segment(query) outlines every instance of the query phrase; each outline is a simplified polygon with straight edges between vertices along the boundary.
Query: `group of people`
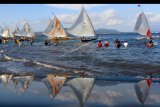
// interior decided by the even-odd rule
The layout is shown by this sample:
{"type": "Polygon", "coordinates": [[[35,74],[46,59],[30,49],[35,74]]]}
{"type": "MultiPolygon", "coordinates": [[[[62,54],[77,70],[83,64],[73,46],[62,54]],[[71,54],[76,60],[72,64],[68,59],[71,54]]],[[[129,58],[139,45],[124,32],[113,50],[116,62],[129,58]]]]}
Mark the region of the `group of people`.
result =
{"type": "MultiPolygon", "coordinates": [[[[102,43],[99,39],[98,43],[98,47],[102,47],[102,43]]],[[[105,41],[104,46],[107,47],[109,46],[109,42],[107,41],[105,41]]]]}
{"type": "MultiPolygon", "coordinates": [[[[118,48],[120,48],[122,44],[121,42],[121,40],[120,42],[117,38],[113,43],[115,43],[115,46],[118,48]]],[[[109,47],[109,42],[107,41],[105,41],[104,44],[105,47],[109,47]]],[[[102,47],[102,43],[99,39],[98,43],[98,47],[102,47]]],[[[126,40],[123,44],[126,48],[128,46],[128,42],[126,40]]]]}
{"type": "Polygon", "coordinates": [[[34,40],[29,38],[27,39],[18,38],[14,37],[15,38],[0,38],[0,44],[6,44],[9,40],[14,41],[14,43],[20,46],[21,46],[21,43],[25,41],[29,42],[31,45],[32,45],[34,41],[32,41],[34,40]]]}
{"type": "MultiPolygon", "coordinates": [[[[122,46],[122,42],[124,46],[126,49],[128,46],[128,41],[125,41],[123,42],[117,39],[113,42],[115,45],[115,47],[120,48],[122,46]]],[[[147,44],[145,41],[145,45],[149,48],[153,47],[154,45],[152,40],[150,40],[147,44]]],[[[97,45],[99,46],[97,47],[102,47],[102,43],[101,40],[99,40],[97,45]]],[[[104,44],[105,47],[108,47],[109,46],[109,42],[107,41],[105,41],[104,44]]]]}
{"type": "Polygon", "coordinates": [[[6,44],[8,42],[8,38],[2,37],[4,38],[0,38],[0,45],[1,43],[6,44]]]}
{"type": "Polygon", "coordinates": [[[49,40],[45,40],[44,43],[44,45],[47,45],[45,46],[49,45],[50,47],[51,43],[49,40]]]}
{"type": "Polygon", "coordinates": [[[49,46],[50,46],[53,41],[54,43],[54,44],[56,47],[59,42],[57,38],[55,38],[51,40],[46,40],[44,41],[44,45],[49,46]]]}

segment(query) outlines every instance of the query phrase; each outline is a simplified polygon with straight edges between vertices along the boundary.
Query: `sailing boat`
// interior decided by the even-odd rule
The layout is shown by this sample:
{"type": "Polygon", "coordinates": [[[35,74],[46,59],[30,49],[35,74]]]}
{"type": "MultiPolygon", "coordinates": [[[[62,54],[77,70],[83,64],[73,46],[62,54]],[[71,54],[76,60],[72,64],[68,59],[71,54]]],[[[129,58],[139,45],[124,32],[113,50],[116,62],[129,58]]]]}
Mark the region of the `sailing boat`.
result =
{"type": "Polygon", "coordinates": [[[88,41],[95,40],[97,39],[97,35],[96,34],[93,26],[87,13],[83,6],[82,5],[82,9],[77,19],[73,25],[72,24],[71,28],[67,29],[68,34],[73,36],[80,37],[82,42],[86,42],[88,41]]]}
{"type": "MultiPolygon", "coordinates": [[[[150,40],[152,37],[152,36],[149,24],[148,23],[147,19],[144,13],[142,8],[141,7],[142,11],[139,15],[135,25],[135,29],[134,27],[135,32],[139,33],[141,35],[146,35],[150,40]]],[[[139,4],[139,6],[140,6],[140,5],[139,4]]]]}
{"type": "Polygon", "coordinates": [[[56,44],[58,41],[59,40],[65,40],[69,39],[67,34],[62,25],[56,16],[54,16],[54,26],[51,31],[50,33],[50,37],[56,44]]]}
{"type": "Polygon", "coordinates": [[[48,36],[49,36],[49,40],[51,40],[55,43],[56,43],[60,40],[68,40],[69,38],[67,34],[62,25],[56,16],[54,15],[53,21],[52,19],[51,19],[48,26],[45,31],[44,34],[48,36]]]}
{"type": "Polygon", "coordinates": [[[3,30],[3,32],[1,36],[4,38],[13,38],[14,37],[13,34],[9,28],[5,27],[3,30]]]}
{"type": "Polygon", "coordinates": [[[21,35],[22,36],[26,38],[29,38],[34,39],[35,38],[35,34],[32,29],[30,25],[28,25],[30,24],[26,22],[23,27],[20,33],[21,35]]]}

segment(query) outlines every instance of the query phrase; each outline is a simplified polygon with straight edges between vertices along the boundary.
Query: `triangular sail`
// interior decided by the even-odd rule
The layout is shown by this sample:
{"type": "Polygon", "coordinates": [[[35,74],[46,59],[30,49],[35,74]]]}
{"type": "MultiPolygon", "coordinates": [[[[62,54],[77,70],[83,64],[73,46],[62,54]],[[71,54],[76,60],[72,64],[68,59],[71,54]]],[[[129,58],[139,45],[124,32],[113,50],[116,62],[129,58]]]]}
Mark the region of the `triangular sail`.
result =
{"type": "Polygon", "coordinates": [[[145,102],[149,92],[151,84],[151,80],[149,79],[145,79],[147,80],[143,80],[139,82],[136,84],[135,83],[135,88],[136,94],[138,98],[138,99],[143,105],[144,103],[145,102]]]}
{"type": "Polygon", "coordinates": [[[53,19],[55,18],[51,19],[50,18],[49,23],[47,27],[44,32],[45,35],[46,33],[48,37],[48,35],[51,31],[54,26],[54,22],[53,19]]]}
{"type": "Polygon", "coordinates": [[[94,83],[95,79],[93,78],[75,78],[70,80],[66,83],[70,88],[71,86],[71,88],[74,92],[79,101],[82,107],[84,105],[89,96],[94,85],[94,83]]]}
{"type": "Polygon", "coordinates": [[[64,38],[68,36],[62,25],[56,16],[54,16],[54,26],[51,31],[50,34],[50,38],[64,38]]]}
{"type": "Polygon", "coordinates": [[[3,32],[1,36],[7,38],[14,37],[12,33],[9,28],[5,28],[4,30],[3,28],[3,32]]]}
{"type": "Polygon", "coordinates": [[[15,36],[21,36],[20,33],[19,27],[17,25],[13,33],[15,36]]]}
{"type": "Polygon", "coordinates": [[[21,31],[21,35],[27,37],[31,37],[29,38],[35,37],[35,35],[31,27],[28,23],[25,23],[21,31]]]}
{"type": "Polygon", "coordinates": [[[71,28],[68,29],[67,32],[72,35],[75,36],[84,37],[82,36],[87,37],[95,37],[96,35],[95,31],[91,22],[87,13],[84,8],[83,6],[81,12],[79,16],[71,28]]]}
{"type": "Polygon", "coordinates": [[[56,97],[56,96],[60,91],[64,84],[66,80],[66,77],[62,77],[56,76],[56,77],[52,75],[47,76],[49,77],[43,79],[42,81],[44,82],[48,89],[49,93],[49,95],[53,97],[53,98],[56,97]]]}
{"type": "Polygon", "coordinates": [[[12,33],[19,33],[19,31],[20,31],[18,26],[16,26],[15,31],[12,33]]]}
{"type": "Polygon", "coordinates": [[[151,31],[146,17],[144,13],[143,14],[143,10],[142,13],[139,15],[135,25],[135,29],[134,30],[141,35],[145,35],[149,37],[150,39],[151,37],[151,31]]]}

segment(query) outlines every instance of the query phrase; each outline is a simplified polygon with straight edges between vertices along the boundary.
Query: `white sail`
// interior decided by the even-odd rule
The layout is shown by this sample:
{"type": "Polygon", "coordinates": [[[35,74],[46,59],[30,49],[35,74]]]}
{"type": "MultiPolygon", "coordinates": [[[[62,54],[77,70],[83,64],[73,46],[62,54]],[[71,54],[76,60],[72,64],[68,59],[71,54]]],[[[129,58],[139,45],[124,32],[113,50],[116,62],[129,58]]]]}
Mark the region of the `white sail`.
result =
{"type": "Polygon", "coordinates": [[[14,37],[12,33],[9,28],[5,28],[4,30],[3,28],[3,32],[1,36],[7,38],[14,37]]]}
{"type": "Polygon", "coordinates": [[[70,80],[66,83],[70,88],[71,86],[71,88],[74,92],[79,101],[81,106],[83,106],[88,98],[94,85],[94,83],[95,79],[93,78],[75,78],[70,80]]]}
{"type": "Polygon", "coordinates": [[[141,35],[145,35],[149,37],[150,39],[151,37],[151,31],[146,17],[144,13],[142,12],[138,17],[138,18],[135,25],[135,29],[134,30],[141,35]]]}
{"type": "Polygon", "coordinates": [[[13,35],[17,36],[21,36],[20,31],[18,26],[16,26],[15,31],[14,29],[13,35]]]}
{"type": "Polygon", "coordinates": [[[54,26],[54,20],[53,22],[54,19],[55,18],[51,19],[50,18],[49,23],[45,31],[44,32],[45,35],[48,36],[49,36],[49,34],[54,26]]]}
{"type": "Polygon", "coordinates": [[[84,8],[83,6],[81,12],[79,16],[71,28],[67,29],[67,32],[72,35],[74,36],[83,37],[83,36],[86,37],[95,37],[96,35],[92,24],[90,20],[88,15],[87,14],[87,13],[84,8]]]}
{"type": "Polygon", "coordinates": [[[136,94],[138,98],[138,99],[143,105],[144,103],[145,102],[149,92],[151,84],[151,80],[149,79],[145,79],[147,80],[143,80],[139,82],[136,84],[135,83],[135,88],[136,94]]]}
{"type": "Polygon", "coordinates": [[[60,91],[64,84],[66,80],[66,77],[62,77],[56,76],[56,77],[52,75],[47,76],[49,77],[43,79],[42,81],[44,82],[48,89],[49,93],[49,95],[53,97],[53,98],[56,97],[56,96],[60,91]]]}
{"type": "Polygon", "coordinates": [[[46,29],[43,34],[46,35],[50,40],[51,38],[50,33],[52,30],[54,26],[54,17],[50,19],[49,22],[49,23],[46,29]]]}
{"type": "Polygon", "coordinates": [[[24,26],[21,31],[21,36],[27,37],[31,37],[29,38],[35,37],[35,35],[31,27],[28,23],[25,23],[24,26]]]}
{"type": "Polygon", "coordinates": [[[62,25],[56,16],[54,16],[54,25],[50,33],[50,37],[51,39],[54,38],[64,38],[68,36],[62,25]]]}

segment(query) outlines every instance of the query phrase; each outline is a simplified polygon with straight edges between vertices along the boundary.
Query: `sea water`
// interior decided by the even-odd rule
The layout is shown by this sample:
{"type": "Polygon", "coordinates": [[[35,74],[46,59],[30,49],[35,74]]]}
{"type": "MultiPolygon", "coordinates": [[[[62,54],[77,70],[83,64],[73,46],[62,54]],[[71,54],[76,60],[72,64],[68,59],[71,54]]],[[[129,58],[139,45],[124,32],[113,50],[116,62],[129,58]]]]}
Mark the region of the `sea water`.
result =
{"type": "MultiPolygon", "coordinates": [[[[82,43],[78,40],[63,41],[56,46],[53,44],[50,46],[45,46],[44,41],[46,37],[43,35],[37,35],[35,42],[31,45],[25,41],[21,46],[17,46],[12,40],[7,44],[0,44],[0,69],[1,73],[31,73],[38,76],[42,75],[44,76],[51,73],[59,73],[63,74],[67,73],[72,74],[76,74],[80,72],[84,72],[91,76],[96,76],[121,77],[134,77],[138,76],[145,77],[151,74],[158,75],[160,62],[160,50],[159,45],[160,43],[158,39],[154,40],[158,45],[156,45],[151,48],[147,48],[144,43],[149,40],[143,39],[138,39],[142,36],[135,34],[106,34],[102,35],[98,35],[102,40],[102,45],[106,39],[110,43],[110,47],[105,47],[97,48],[97,41],[94,41],[87,44],[86,43],[82,43]],[[113,42],[117,38],[121,41],[128,41],[128,46],[126,49],[123,45],[119,48],[116,48],[113,42]]],[[[19,90],[14,89],[12,81],[6,87],[1,83],[0,87],[1,89],[0,99],[1,101],[0,105],[7,106],[11,106],[13,105],[18,106],[26,105],[27,107],[32,106],[46,106],[51,107],[53,106],[62,107],[64,104],[69,107],[80,107],[79,103],[77,99],[71,90],[67,87],[63,88],[62,92],[53,100],[48,95],[48,90],[41,81],[33,81],[27,92],[22,92],[21,86],[19,86],[19,90]]],[[[122,83],[110,86],[106,85],[100,85],[102,86],[95,85],[85,105],[87,107],[93,107],[120,106],[141,106],[136,97],[134,90],[134,83],[122,83]],[[97,96],[101,97],[97,101],[97,96]]],[[[160,96],[159,84],[154,84],[151,88],[150,94],[146,101],[146,106],[154,106],[159,105],[160,101],[158,100],[160,96]]],[[[158,33],[153,35],[159,35],[158,33]]]]}

